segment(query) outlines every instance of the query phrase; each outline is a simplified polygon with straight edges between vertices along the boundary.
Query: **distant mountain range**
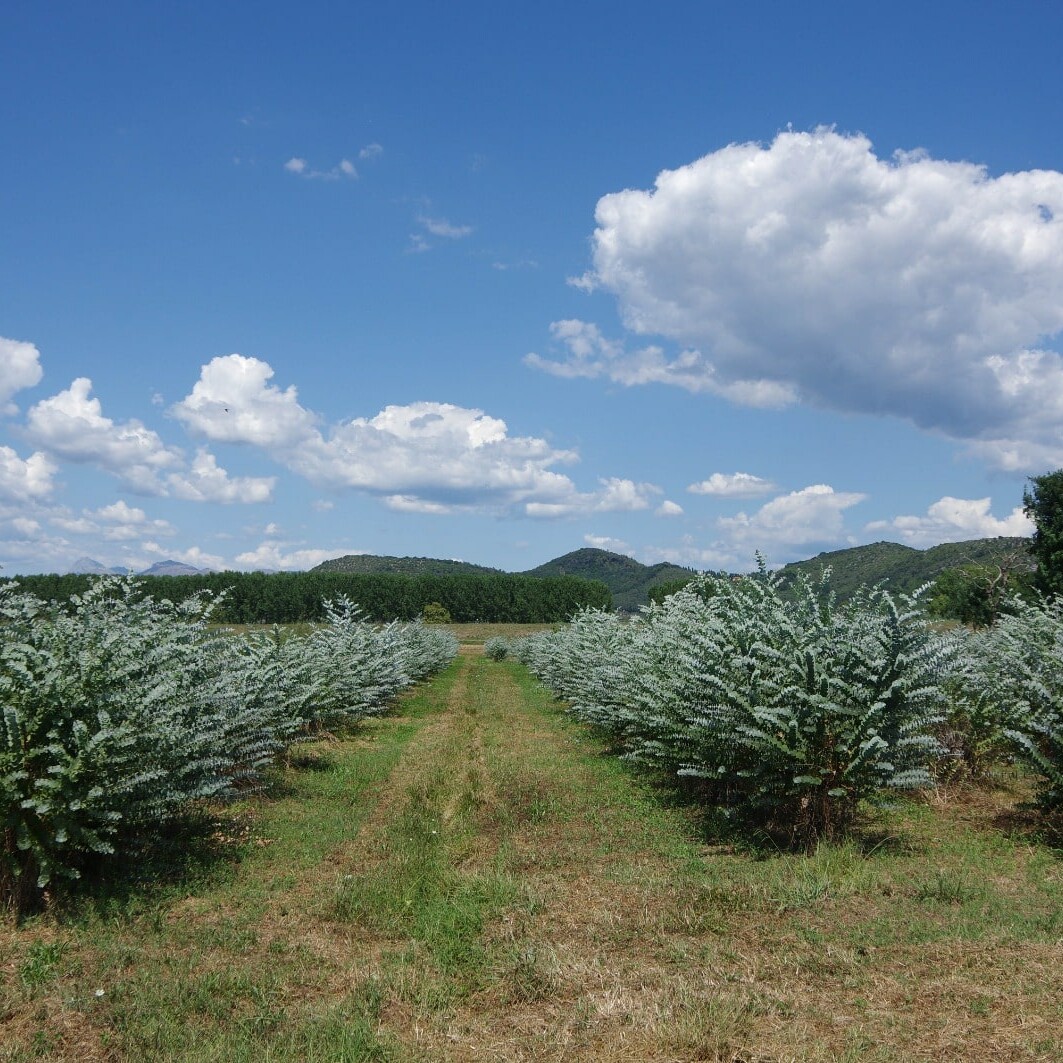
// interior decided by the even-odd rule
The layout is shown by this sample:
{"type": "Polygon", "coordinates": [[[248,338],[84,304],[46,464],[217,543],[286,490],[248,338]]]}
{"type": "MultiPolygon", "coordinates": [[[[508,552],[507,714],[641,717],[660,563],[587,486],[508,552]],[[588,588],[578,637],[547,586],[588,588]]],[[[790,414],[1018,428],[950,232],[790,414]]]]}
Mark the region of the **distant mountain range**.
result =
{"type": "MultiPolygon", "coordinates": [[[[126,575],[131,573],[130,569],[121,566],[107,567],[90,557],[81,557],[72,564],[68,570],[68,574],[113,575],[126,575]]],[[[136,574],[143,575],[200,575],[210,570],[200,569],[183,563],[172,560],[165,560],[156,563],[136,574]]]]}

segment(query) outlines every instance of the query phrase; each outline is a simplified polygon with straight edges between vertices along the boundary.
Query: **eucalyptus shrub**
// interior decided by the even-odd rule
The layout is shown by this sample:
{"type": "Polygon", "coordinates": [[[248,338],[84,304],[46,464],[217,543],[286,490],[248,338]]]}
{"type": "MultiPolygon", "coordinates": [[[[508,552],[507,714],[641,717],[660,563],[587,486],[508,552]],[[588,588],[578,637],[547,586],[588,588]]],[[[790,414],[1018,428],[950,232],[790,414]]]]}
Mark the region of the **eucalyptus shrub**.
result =
{"type": "Polygon", "coordinates": [[[1063,807],[1063,597],[1031,603],[1013,600],[1011,613],[1000,618],[995,626],[970,638],[965,663],[968,712],[1001,730],[1017,756],[1040,778],[1038,798],[1043,808],[1056,809],[1063,807]]]}
{"type": "Polygon", "coordinates": [[[500,636],[493,636],[486,640],[484,646],[484,652],[487,657],[492,660],[499,661],[505,660],[510,651],[510,647],[509,640],[500,636]]]}
{"type": "Polygon", "coordinates": [[[708,780],[714,797],[790,831],[795,841],[806,844],[847,830],[859,801],[931,783],[930,766],[939,748],[931,732],[944,716],[942,681],[954,643],[929,631],[915,598],[895,598],[881,588],[862,591],[852,602],[839,607],[826,586],[802,583],[785,595],[775,579],[763,572],[741,580],[704,575],[625,625],[607,614],[582,614],[563,632],[553,637],[534,636],[519,649],[520,656],[581,717],[609,730],[628,756],[652,762],[672,772],[708,780]]]}

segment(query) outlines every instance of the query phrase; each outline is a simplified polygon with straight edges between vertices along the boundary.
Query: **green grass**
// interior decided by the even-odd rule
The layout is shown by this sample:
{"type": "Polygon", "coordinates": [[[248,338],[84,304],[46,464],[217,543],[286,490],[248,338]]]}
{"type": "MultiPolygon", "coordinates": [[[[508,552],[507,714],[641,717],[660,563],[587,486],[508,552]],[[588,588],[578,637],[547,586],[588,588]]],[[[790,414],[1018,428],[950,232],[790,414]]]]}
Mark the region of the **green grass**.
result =
{"type": "Polygon", "coordinates": [[[729,833],[684,792],[610,755],[593,731],[572,722],[521,666],[468,654],[437,679],[403,699],[398,712],[304,749],[273,781],[273,788],[174,834],[172,847],[97,883],[23,927],[0,931],[0,1059],[227,1060],[643,1059],[818,1060],[1056,1059],[1063,1053],[1063,992],[1057,972],[1063,920],[1063,854],[1017,806],[1029,793],[1015,777],[992,789],[959,790],[869,813],[852,839],[802,856],[777,850],[765,839],[729,833]]]}

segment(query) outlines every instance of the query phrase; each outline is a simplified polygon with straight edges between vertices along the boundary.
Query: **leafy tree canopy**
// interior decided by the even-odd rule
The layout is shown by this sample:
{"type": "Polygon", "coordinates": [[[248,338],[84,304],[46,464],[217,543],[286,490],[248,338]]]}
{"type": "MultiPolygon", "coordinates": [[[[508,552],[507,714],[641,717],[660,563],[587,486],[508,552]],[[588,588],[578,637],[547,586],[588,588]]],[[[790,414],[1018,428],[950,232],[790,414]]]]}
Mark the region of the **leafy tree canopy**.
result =
{"type": "Polygon", "coordinates": [[[1044,590],[1053,594],[1063,594],[1063,468],[1041,476],[1030,478],[1030,487],[1024,491],[1024,512],[1036,524],[1030,548],[1037,561],[1039,581],[1044,590]]]}

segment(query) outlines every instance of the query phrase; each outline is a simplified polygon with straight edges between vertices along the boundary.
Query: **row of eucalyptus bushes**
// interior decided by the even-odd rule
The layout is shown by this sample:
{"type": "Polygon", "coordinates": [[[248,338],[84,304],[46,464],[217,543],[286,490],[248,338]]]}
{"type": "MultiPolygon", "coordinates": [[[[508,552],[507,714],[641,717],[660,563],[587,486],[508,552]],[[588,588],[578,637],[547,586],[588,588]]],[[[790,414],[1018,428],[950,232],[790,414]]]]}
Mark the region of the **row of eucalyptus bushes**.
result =
{"type": "Polygon", "coordinates": [[[134,578],[102,578],[64,603],[46,602],[9,584],[0,588],[0,794],[4,833],[0,859],[0,889],[8,904],[25,911],[48,885],[80,876],[87,863],[151,834],[204,799],[229,797],[262,785],[264,770],[290,745],[318,729],[378,711],[403,687],[443,667],[456,654],[456,640],[447,633],[418,624],[372,625],[344,598],[326,604],[327,623],[305,636],[288,636],[279,630],[238,637],[211,624],[218,600],[202,592],[179,602],[149,597],[134,578]]]}
{"type": "Polygon", "coordinates": [[[584,611],[565,628],[516,641],[511,648],[578,717],[605,729],[624,755],[700,781],[708,797],[728,811],[765,822],[805,846],[848,830],[860,801],[880,801],[892,793],[929,786],[946,750],[938,739],[948,725],[978,717],[1041,774],[1043,802],[1059,800],[1060,707],[1063,702],[1063,621],[1058,604],[1021,605],[997,627],[985,633],[939,632],[927,623],[918,596],[894,596],[881,587],[862,590],[842,605],[829,593],[829,583],[803,581],[782,593],[779,582],[764,571],[747,579],[705,574],[630,621],[602,611],[584,611]]]}
{"type": "Polygon", "coordinates": [[[1028,599],[1013,598],[993,626],[966,635],[963,668],[953,678],[953,692],[962,752],[976,775],[1002,758],[1013,757],[1024,763],[1037,780],[1039,805],[1048,810],[1063,810],[1063,597],[1028,599]]]}
{"type": "Polygon", "coordinates": [[[931,731],[945,719],[945,702],[938,677],[947,667],[954,645],[928,631],[915,604],[874,588],[839,606],[825,588],[806,581],[784,596],[772,575],[741,579],[704,575],[627,624],[605,613],[583,613],[567,630],[523,643],[517,653],[580,717],[608,730],[627,755],[681,775],[701,779],[709,796],[731,811],[763,819],[805,844],[845,831],[860,800],[930,782],[928,766],[938,748],[931,731]]]}

